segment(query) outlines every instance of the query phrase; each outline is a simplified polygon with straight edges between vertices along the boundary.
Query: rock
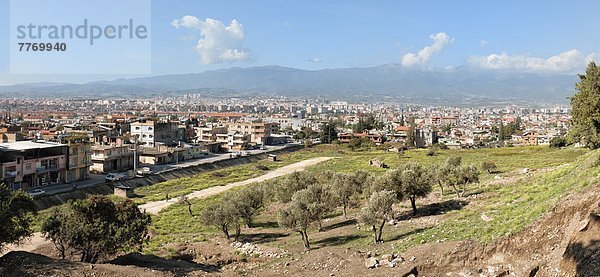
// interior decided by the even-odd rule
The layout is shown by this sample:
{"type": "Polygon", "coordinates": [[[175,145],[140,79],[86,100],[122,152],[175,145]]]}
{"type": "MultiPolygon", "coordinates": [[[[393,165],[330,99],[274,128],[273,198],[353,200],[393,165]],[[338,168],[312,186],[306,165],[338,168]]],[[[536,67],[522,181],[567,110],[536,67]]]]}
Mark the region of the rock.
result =
{"type": "Polygon", "coordinates": [[[523,174],[525,174],[529,172],[529,169],[527,168],[523,168],[522,171],[523,174]]]}
{"type": "Polygon", "coordinates": [[[369,269],[374,268],[376,268],[379,264],[378,260],[374,257],[370,257],[370,258],[365,259],[365,267],[369,269]]]}
{"type": "Polygon", "coordinates": [[[578,230],[581,232],[585,231],[585,229],[586,231],[589,224],[590,220],[589,216],[588,218],[587,218],[581,222],[578,230]]]}
{"type": "Polygon", "coordinates": [[[396,220],[393,219],[389,221],[388,224],[389,225],[391,226],[396,225],[397,221],[396,223],[396,220]]]}
{"type": "Polygon", "coordinates": [[[413,255],[410,259],[411,262],[415,261],[416,259],[415,255],[414,257],[413,255]]]}
{"type": "Polygon", "coordinates": [[[486,222],[488,222],[492,220],[492,218],[483,213],[481,215],[481,219],[486,222]]]}
{"type": "Polygon", "coordinates": [[[495,180],[499,180],[503,178],[502,177],[498,175],[495,175],[494,178],[495,180]]]}
{"type": "Polygon", "coordinates": [[[397,257],[393,259],[388,263],[388,267],[391,267],[392,268],[397,266],[403,262],[404,262],[404,259],[401,257],[397,257]]]}
{"type": "Polygon", "coordinates": [[[385,254],[381,256],[381,260],[384,261],[388,262],[392,261],[393,257],[393,256],[389,254],[385,254]]]}

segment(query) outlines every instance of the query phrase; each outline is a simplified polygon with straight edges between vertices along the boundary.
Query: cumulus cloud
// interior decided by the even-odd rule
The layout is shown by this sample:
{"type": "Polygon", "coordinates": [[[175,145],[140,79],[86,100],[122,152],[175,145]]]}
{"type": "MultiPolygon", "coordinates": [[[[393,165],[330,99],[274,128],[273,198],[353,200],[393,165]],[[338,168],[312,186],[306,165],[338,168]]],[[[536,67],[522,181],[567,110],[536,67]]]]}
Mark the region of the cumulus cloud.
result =
{"type": "Polygon", "coordinates": [[[243,48],[244,34],[244,30],[242,25],[238,21],[234,19],[227,25],[223,24],[221,21],[209,18],[205,20],[201,20],[194,16],[187,15],[179,19],[175,19],[170,24],[176,28],[184,28],[198,30],[200,33],[200,38],[195,47],[196,52],[198,53],[203,64],[213,64],[227,62],[244,61],[251,59],[251,52],[243,48]]]}
{"type": "Polygon", "coordinates": [[[433,44],[430,45],[423,48],[416,53],[409,53],[405,54],[402,58],[402,66],[409,67],[425,63],[430,59],[432,55],[439,53],[442,49],[448,45],[452,44],[454,42],[454,38],[452,38],[443,32],[438,33],[430,35],[430,37],[433,41],[433,44]]]}
{"type": "Polygon", "coordinates": [[[597,64],[600,63],[600,53],[596,52],[594,52],[586,56],[585,61],[586,66],[589,62],[593,61],[597,64]]]}
{"type": "Polygon", "coordinates": [[[578,70],[590,60],[599,60],[600,56],[595,53],[593,53],[585,57],[576,49],[572,49],[547,58],[533,57],[529,55],[509,55],[505,53],[497,54],[491,54],[487,56],[472,56],[467,60],[470,64],[480,68],[496,70],[509,70],[529,72],[568,72],[578,70]]]}
{"type": "Polygon", "coordinates": [[[308,58],[310,59],[306,59],[305,61],[313,63],[320,63],[323,61],[319,58],[308,58]]]}

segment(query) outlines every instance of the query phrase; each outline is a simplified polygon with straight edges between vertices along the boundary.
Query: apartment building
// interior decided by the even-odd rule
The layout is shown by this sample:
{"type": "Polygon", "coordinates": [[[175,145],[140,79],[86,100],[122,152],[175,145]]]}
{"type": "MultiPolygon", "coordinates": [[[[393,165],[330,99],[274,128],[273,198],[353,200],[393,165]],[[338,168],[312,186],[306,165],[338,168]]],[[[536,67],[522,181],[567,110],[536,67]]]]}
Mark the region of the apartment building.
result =
{"type": "Polygon", "coordinates": [[[2,182],[14,189],[27,189],[66,182],[68,145],[64,144],[42,141],[17,141],[19,142],[0,143],[0,177],[2,182]]]}
{"type": "Polygon", "coordinates": [[[89,177],[90,166],[93,165],[91,158],[92,151],[91,150],[91,144],[86,134],[83,134],[83,137],[79,136],[70,136],[63,138],[61,142],[67,145],[68,149],[67,169],[66,178],[65,180],[67,183],[86,179],[89,177]]]}
{"type": "Polygon", "coordinates": [[[279,124],[275,123],[230,123],[228,127],[228,132],[235,131],[239,132],[244,135],[250,135],[249,143],[254,144],[267,144],[267,138],[272,134],[277,133],[279,128],[279,124]]]}
{"type": "Polygon", "coordinates": [[[111,145],[95,145],[91,147],[92,154],[91,155],[91,160],[92,164],[90,170],[93,173],[101,174],[111,172],[119,172],[133,169],[134,163],[134,152],[126,145],[121,145],[113,144],[111,145]]]}
{"type": "Polygon", "coordinates": [[[218,126],[209,126],[195,127],[194,129],[196,134],[196,138],[197,142],[202,143],[216,142],[217,140],[217,135],[220,134],[227,134],[228,130],[227,126],[220,125],[218,126]]]}
{"type": "Polygon", "coordinates": [[[154,147],[159,145],[163,145],[172,146],[177,144],[179,140],[178,124],[173,122],[158,122],[151,120],[140,120],[142,121],[131,123],[130,126],[132,135],[137,137],[138,141],[139,142],[146,146],[154,147]]]}

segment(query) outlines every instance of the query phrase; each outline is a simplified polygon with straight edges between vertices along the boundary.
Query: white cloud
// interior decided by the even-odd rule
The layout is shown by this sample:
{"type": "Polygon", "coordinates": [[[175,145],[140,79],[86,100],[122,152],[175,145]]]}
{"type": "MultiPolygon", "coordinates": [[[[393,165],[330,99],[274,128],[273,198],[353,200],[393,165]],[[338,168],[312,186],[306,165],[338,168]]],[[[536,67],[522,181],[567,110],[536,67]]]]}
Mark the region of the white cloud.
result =
{"type": "Polygon", "coordinates": [[[430,35],[430,37],[433,41],[433,44],[425,47],[416,53],[409,53],[405,54],[402,58],[402,66],[409,67],[425,63],[430,59],[432,55],[439,53],[444,47],[454,42],[454,38],[452,38],[443,32],[439,33],[430,35]]]}
{"type": "Polygon", "coordinates": [[[320,63],[323,61],[319,58],[308,58],[310,59],[306,59],[305,61],[313,63],[320,63]]]}
{"type": "Polygon", "coordinates": [[[594,52],[586,56],[585,61],[586,66],[589,62],[593,61],[598,64],[599,62],[600,64],[600,53],[596,52],[594,52]]]}
{"type": "Polygon", "coordinates": [[[481,46],[484,47],[488,46],[492,43],[489,41],[485,40],[481,40],[480,43],[481,46]]]}
{"type": "Polygon", "coordinates": [[[201,20],[193,16],[187,15],[179,19],[175,19],[170,24],[176,28],[186,28],[199,30],[201,36],[195,48],[200,57],[201,62],[205,64],[213,64],[225,62],[245,61],[251,59],[251,51],[242,48],[244,39],[244,31],[243,27],[237,20],[233,19],[228,26],[217,20],[209,18],[205,20],[201,20]]]}
{"type": "Polygon", "coordinates": [[[547,58],[534,57],[527,55],[509,55],[505,53],[499,54],[491,54],[487,56],[472,56],[467,60],[470,64],[484,69],[501,70],[509,70],[529,72],[568,72],[578,70],[585,65],[588,60],[593,59],[600,60],[597,54],[593,53],[585,57],[575,48],[547,58]]]}

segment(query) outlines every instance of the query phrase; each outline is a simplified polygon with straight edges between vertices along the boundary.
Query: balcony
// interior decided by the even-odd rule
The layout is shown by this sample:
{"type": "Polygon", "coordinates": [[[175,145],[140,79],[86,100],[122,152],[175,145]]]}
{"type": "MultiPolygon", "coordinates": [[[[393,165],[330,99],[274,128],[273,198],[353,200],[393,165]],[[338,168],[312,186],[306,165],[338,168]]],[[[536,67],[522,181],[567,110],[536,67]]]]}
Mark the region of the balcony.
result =
{"type": "Polygon", "coordinates": [[[56,171],[58,170],[58,166],[54,165],[50,166],[42,167],[36,167],[36,172],[39,173],[43,173],[52,171],[56,171]]]}
{"type": "Polygon", "coordinates": [[[18,171],[14,170],[16,171],[6,171],[4,174],[4,178],[14,178],[18,175],[18,171]]]}

